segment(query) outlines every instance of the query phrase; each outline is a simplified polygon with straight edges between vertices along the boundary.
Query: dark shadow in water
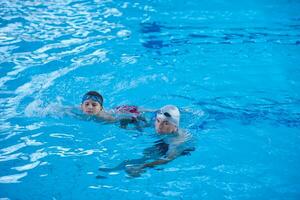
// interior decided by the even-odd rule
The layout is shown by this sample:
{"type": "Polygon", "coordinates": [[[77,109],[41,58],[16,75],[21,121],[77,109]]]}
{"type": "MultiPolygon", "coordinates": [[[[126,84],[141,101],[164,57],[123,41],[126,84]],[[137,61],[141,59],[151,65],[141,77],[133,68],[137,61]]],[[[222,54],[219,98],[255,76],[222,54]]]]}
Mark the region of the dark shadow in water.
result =
{"type": "Polygon", "coordinates": [[[253,44],[258,42],[273,43],[277,44],[279,40],[281,44],[299,45],[299,41],[296,35],[290,35],[290,31],[296,31],[300,28],[298,24],[293,24],[289,25],[285,24],[280,24],[280,26],[271,28],[269,27],[246,27],[248,28],[240,27],[228,28],[224,27],[218,28],[212,26],[180,25],[162,24],[158,22],[148,22],[146,23],[141,23],[140,33],[145,34],[145,42],[142,43],[143,46],[148,49],[154,49],[158,50],[165,47],[181,46],[186,44],[199,45],[221,44],[222,45],[235,44],[242,43],[244,44],[249,43],[253,44]],[[176,42],[177,40],[181,40],[180,42],[176,42]],[[203,34],[203,29],[205,31],[203,34]],[[168,33],[168,36],[165,34],[168,33]]]}
{"type": "Polygon", "coordinates": [[[149,23],[142,23],[140,24],[141,28],[141,32],[144,33],[157,33],[161,32],[161,28],[164,27],[160,25],[155,22],[150,22],[152,23],[147,22],[149,23]]]}
{"type": "MultiPolygon", "coordinates": [[[[292,113],[284,109],[282,109],[280,104],[275,104],[269,105],[273,108],[264,108],[264,106],[251,105],[247,105],[247,108],[238,108],[226,106],[222,104],[214,104],[214,108],[205,108],[204,111],[208,113],[210,119],[214,119],[216,121],[220,121],[224,120],[231,119],[239,121],[244,125],[251,125],[256,123],[265,121],[274,125],[281,125],[289,127],[300,128],[300,113],[292,113]]],[[[207,106],[208,104],[204,105],[202,101],[199,105],[203,106],[207,106]]]]}
{"type": "Polygon", "coordinates": [[[143,43],[142,41],[142,46],[148,49],[156,49],[156,50],[160,49],[164,47],[168,47],[169,45],[166,44],[159,36],[160,35],[153,35],[153,34],[161,33],[162,30],[161,30],[163,26],[160,25],[156,22],[151,22],[146,23],[142,23],[140,24],[141,28],[141,33],[145,34],[145,39],[143,43]],[[152,33],[153,33],[152,35],[148,35],[152,33]]]}
{"type": "MultiPolygon", "coordinates": [[[[259,99],[266,103],[257,103],[247,104],[240,106],[235,107],[222,102],[223,98],[220,97],[207,100],[200,101],[194,98],[180,95],[172,95],[172,96],[190,101],[195,105],[201,107],[201,109],[206,115],[205,121],[202,120],[189,128],[192,129],[202,129],[200,130],[211,128],[218,124],[220,122],[226,120],[235,120],[239,122],[244,125],[252,125],[257,123],[266,122],[273,125],[280,126],[278,125],[294,128],[300,128],[300,113],[296,111],[292,112],[290,107],[300,108],[300,100],[295,99],[291,99],[286,102],[279,102],[272,99],[263,98],[259,99]]],[[[242,97],[230,97],[235,102],[242,101],[242,97]]]]}
{"type": "Polygon", "coordinates": [[[146,48],[153,49],[160,49],[164,47],[166,47],[169,45],[165,45],[163,42],[163,40],[148,38],[150,39],[146,41],[141,44],[146,48]]]}

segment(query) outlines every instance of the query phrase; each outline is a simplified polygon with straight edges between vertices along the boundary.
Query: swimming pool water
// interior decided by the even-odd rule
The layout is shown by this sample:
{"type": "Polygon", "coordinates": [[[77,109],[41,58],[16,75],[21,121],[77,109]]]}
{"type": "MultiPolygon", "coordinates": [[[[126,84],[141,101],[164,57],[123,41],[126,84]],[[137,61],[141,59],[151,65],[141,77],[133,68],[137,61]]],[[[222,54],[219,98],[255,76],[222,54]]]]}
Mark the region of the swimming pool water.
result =
{"type": "Polygon", "coordinates": [[[300,94],[300,2],[296,0],[230,1],[215,0],[207,1],[150,0],[146,1],[75,0],[21,1],[3,0],[0,4],[0,193],[0,199],[239,199],[299,199],[300,195],[300,146],[300,94]],[[144,149],[152,145],[158,138],[153,127],[145,128],[143,132],[121,129],[115,124],[106,124],[88,120],[81,120],[65,114],[64,107],[79,106],[82,95],[89,90],[97,90],[103,94],[105,107],[109,109],[119,105],[130,104],[151,108],[158,108],[167,104],[177,105],[182,112],[181,126],[193,135],[195,151],[186,156],[181,156],[169,163],[146,171],[140,177],[132,178],[123,170],[110,173],[99,172],[98,167],[112,167],[125,160],[140,158],[144,149]]]}

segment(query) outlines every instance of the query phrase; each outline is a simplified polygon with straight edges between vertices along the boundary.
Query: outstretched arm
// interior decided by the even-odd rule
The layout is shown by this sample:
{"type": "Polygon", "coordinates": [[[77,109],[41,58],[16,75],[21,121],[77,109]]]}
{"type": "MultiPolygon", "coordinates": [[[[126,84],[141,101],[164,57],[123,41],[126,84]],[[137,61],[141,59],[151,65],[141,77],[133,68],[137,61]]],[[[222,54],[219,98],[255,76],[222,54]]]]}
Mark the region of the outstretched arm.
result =
{"type": "Polygon", "coordinates": [[[171,161],[172,160],[168,160],[160,159],[152,162],[146,163],[143,165],[143,168],[148,168],[146,167],[150,168],[155,167],[155,166],[165,164],[171,161]]]}
{"type": "Polygon", "coordinates": [[[103,120],[109,123],[113,123],[117,121],[117,119],[113,116],[110,114],[105,112],[101,112],[101,113],[97,115],[97,119],[98,118],[101,120],[103,120]]]}
{"type": "Polygon", "coordinates": [[[139,177],[144,171],[145,173],[145,168],[152,168],[159,165],[165,164],[175,159],[177,157],[175,156],[173,157],[169,157],[165,159],[158,159],[158,160],[146,163],[143,164],[138,166],[127,166],[125,170],[131,177],[139,177]]]}
{"type": "Polygon", "coordinates": [[[177,153],[178,152],[174,151],[168,155],[165,159],[160,159],[147,163],[144,164],[142,168],[151,168],[156,166],[165,164],[173,160],[177,157],[177,153]]]}

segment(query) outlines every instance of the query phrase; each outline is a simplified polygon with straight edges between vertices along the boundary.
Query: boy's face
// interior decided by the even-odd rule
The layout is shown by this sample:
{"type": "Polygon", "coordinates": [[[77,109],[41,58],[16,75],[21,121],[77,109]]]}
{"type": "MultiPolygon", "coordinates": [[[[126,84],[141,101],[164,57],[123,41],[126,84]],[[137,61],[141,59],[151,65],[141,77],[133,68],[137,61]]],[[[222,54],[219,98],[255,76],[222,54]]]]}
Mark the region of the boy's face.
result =
{"type": "Polygon", "coordinates": [[[89,100],[85,100],[81,105],[81,108],[83,112],[89,115],[95,115],[99,113],[103,108],[99,103],[99,102],[91,100],[92,99],[87,99],[89,100]]]}
{"type": "Polygon", "coordinates": [[[166,120],[162,119],[158,117],[156,117],[155,124],[155,128],[157,133],[162,134],[168,134],[173,133],[177,131],[177,127],[173,124],[166,120]]]}

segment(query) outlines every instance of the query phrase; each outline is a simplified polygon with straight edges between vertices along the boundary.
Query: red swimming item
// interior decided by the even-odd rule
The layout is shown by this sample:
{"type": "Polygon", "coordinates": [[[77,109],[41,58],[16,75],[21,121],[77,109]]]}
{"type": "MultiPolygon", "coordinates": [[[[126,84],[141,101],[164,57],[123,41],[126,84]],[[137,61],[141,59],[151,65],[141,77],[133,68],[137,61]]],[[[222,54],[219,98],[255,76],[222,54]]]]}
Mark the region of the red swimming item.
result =
{"type": "Polygon", "coordinates": [[[126,114],[127,113],[129,114],[133,114],[137,116],[141,113],[138,111],[138,107],[136,106],[122,105],[123,106],[119,106],[114,109],[116,113],[122,113],[126,114]]]}

